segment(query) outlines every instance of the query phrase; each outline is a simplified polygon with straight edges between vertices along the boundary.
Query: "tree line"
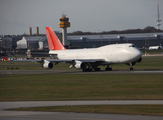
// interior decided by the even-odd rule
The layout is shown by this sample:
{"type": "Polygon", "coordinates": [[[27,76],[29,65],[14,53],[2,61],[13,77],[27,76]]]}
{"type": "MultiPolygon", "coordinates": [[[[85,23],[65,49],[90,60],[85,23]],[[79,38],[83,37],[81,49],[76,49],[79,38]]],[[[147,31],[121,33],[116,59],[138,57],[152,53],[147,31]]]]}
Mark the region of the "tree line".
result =
{"type": "Polygon", "coordinates": [[[143,29],[130,29],[119,31],[115,30],[109,31],[95,32],[89,32],[75,31],[71,33],[68,33],[68,35],[97,35],[101,34],[99,35],[110,34],[124,34],[139,33],[152,33],[159,32],[163,32],[163,30],[158,30],[154,27],[148,26],[143,29]]]}

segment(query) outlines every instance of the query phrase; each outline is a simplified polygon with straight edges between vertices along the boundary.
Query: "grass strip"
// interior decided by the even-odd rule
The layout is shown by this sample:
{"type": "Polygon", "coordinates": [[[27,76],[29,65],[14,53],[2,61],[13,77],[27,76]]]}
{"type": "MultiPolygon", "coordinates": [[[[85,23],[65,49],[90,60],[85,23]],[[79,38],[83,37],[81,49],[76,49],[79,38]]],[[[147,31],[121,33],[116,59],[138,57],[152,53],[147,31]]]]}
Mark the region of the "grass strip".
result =
{"type": "Polygon", "coordinates": [[[163,75],[161,74],[139,75],[106,75],[108,74],[102,75],[103,74],[98,75],[94,74],[95,75],[60,75],[46,75],[0,75],[0,101],[33,101],[60,100],[162,100],[163,98],[163,79],[162,81],[163,75]]]}
{"type": "Polygon", "coordinates": [[[57,112],[68,112],[85,113],[97,113],[114,114],[125,114],[142,115],[152,115],[163,116],[163,105],[90,105],[86,106],[61,106],[45,107],[40,107],[24,108],[19,108],[13,109],[11,110],[22,111],[40,111],[57,112]]]}

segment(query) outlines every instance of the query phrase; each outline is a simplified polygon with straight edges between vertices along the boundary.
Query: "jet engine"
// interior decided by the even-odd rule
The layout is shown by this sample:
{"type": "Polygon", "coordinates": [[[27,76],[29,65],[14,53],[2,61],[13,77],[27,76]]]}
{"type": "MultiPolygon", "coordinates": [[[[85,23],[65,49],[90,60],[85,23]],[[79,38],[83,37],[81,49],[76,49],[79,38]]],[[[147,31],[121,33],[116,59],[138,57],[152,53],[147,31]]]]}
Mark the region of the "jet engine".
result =
{"type": "Polygon", "coordinates": [[[86,68],[86,64],[80,61],[75,61],[74,66],[76,68],[81,69],[85,69],[86,68]]]}
{"type": "Polygon", "coordinates": [[[53,63],[52,63],[48,61],[44,61],[43,65],[41,66],[47,69],[49,69],[53,68],[53,63]]]}

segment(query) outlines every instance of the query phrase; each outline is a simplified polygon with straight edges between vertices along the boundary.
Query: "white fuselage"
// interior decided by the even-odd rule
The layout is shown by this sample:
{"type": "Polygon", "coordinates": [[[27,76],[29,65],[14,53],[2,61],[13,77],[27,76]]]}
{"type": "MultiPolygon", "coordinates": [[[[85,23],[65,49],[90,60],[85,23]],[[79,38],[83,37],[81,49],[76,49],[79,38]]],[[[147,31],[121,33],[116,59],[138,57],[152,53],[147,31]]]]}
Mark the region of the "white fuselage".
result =
{"type": "Polygon", "coordinates": [[[151,46],[150,45],[149,50],[153,50],[162,49],[162,46],[151,46]]]}
{"type": "Polygon", "coordinates": [[[106,64],[114,64],[129,63],[134,62],[141,58],[142,54],[141,51],[132,44],[128,44],[130,43],[126,44],[116,44],[103,46],[98,48],[81,49],[77,49],[59,50],[51,50],[50,49],[49,54],[57,54],[57,58],[61,60],[68,59],[72,60],[83,59],[104,59],[106,64]]]}

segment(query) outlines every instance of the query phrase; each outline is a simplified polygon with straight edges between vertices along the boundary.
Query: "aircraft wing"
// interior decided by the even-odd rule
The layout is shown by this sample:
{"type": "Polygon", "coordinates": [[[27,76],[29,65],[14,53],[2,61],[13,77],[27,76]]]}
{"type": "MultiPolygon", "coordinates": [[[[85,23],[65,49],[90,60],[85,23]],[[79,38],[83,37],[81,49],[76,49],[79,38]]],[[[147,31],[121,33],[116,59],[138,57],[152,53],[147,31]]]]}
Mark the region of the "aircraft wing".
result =
{"type": "Polygon", "coordinates": [[[75,61],[85,62],[89,63],[98,62],[105,62],[105,60],[103,59],[24,59],[26,60],[22,59],[23,60],[8,59],[4,57],[3,58],[7,61],[22,62],[42,62],[46,61],[51,62],[55,62],[59,63],[60,62],[73,63],[75,61]]]}
{"type": "Polygon", "coordinates": [[[103,59],[65,59],[59,60],[61,59],[48,60],[47,58],[47,61],[52,62],[62,62],[71,63],[77,61],[90,63],[97,62],[105,62],[105,60],[103,59]]]}
{"type": "Polygon", "coordinates": [[[41,63],[44,68],[52,68],[53,66],[52,62],[53,63],[56,65],[61,62],[63,62],[73,64],[70,66],[74,66],[77,65],[78,67],[83,64],[84,65],[88,63],[93,64],[102,64],[106,62],[105,59],[25,59],[19,60],[11,59],[11,58],[9,59],[5,58],[5,57],[3,58],[7,60],[6,61],[21,62],[37,62],[41,63]]]}

